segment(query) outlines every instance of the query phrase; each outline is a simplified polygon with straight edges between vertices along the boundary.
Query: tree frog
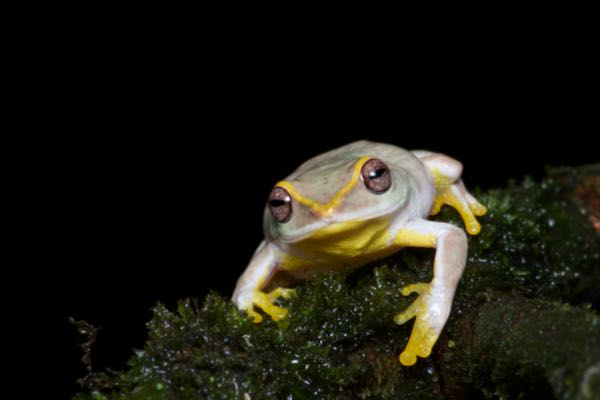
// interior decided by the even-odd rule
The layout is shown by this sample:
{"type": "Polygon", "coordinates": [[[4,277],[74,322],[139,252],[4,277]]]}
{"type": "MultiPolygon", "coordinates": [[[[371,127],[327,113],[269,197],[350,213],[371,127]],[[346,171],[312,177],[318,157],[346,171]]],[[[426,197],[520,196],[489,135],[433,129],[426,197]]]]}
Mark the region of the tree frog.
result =
{"type": "Polygon", "coordinates": [[[402,365],[410,366],[416,363],[417,357],[428,357],[448,318],[455,291],[465,266],[467,254],[467,238],[463,230],[449,223],[429,221],[426,217],[438,213],[445,203],[460,212],[468,234],[477,235],[481,229],[476,217],[486,214],[486,208],[467,191],[461,179],[462,163],[445,155],[424,151],[408,151],[393,145],[363,141],[358,141],[325,153],[308,160],[289,176],[275,185],[270,194],[264,212],[264,240],[259,246],[247,267],[238,280],[232,300],[239,309],[244,310],[257,323],[263,321],[257,307],[276,321],[286,317],[287,310],[273,303],[280,297],[289,297],[294,290],[280,287],[266,293],[264,289],[277,271],[284,271],[296,279],[306,279],[318,272],[354,268],[387,256],[405,247],[435,248],[433,281],[426,283],[414,283],[402,288],[401,293],[406,296],[416,292],[419,296],[407,309],[396,314],[393,321],[399,325],[416,318],[409,340],[399,359],[402,365]]]}

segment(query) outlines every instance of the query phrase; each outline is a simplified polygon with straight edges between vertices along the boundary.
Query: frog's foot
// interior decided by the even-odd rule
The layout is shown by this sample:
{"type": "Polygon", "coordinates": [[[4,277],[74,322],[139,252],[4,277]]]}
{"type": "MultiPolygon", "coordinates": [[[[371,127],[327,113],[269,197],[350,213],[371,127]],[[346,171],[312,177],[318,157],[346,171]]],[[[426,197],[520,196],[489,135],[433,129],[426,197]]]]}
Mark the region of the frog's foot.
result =
{"type": "Polygon", "coordinates": [[[429,356],[433,347],[439,336],[447,315],[446,310],[442,310],[441,316],[443,320],[441,324],[432,317],[433,311],[435,310],[432,306],[434,302],[434,298],[432,295],[431,285],[427,283],[419,283],[406,286],[402,290],[402,295],[407,296],[415,292],[420,295],[406,310],[398,314],[394,318],[394,322],[400,325],[416,317],[410,338],[406,347],[399,357],[401,363],[406,366],[411,366],[415,364],[418,356],[424,358],[429,356]]]}
{"type": "Polygon", "coordinates": [[[282,319],[287,315],[288,311],[287,309],[274,305],[273,301],[280,297],[289,298],[296,292],[292,289],[278,288],[269,293],[265,293],[259,290],[253,290],[251,305],[246,310],[247,314],[252,318],[254,323],[260,323],[263,319],[262,315],[255,310],[254,306],[258,307],[271,317],[273,321],[278,321],[282,319]]]}
{"type": "Polygon", "coordinates": [[[437,194],[431,211],[431,215],[438,214],[443,204],[446,204],[456,209],[461,216],[465,224],[466,230],[469,234],[474,235],[478,234],[481,228],[479,223],[475,217],[485,215],[487,211],[486,207],[484,206],[467,191],[460,179],[454,183],[448,182],[444,182],[443,177],[436,179],[437,194]]]}
{"type": "Polygon", "coordinates": [[[428,169],[432,177],[436,190],[436,196],[431,211],[431,215],[438,214],[443,204],[447,204],[456,209],[460,214],[465,224],[468,233],[474,235],[478,234],[480,230],[480,225],[474,216],[482,216],[487,212],[486,208],[473,197],[466,189],[460,178],[462,173],[463,167],[460,162],[442,154],[425,151],[413,151],[413,154],[423,162],[428,169]]]}

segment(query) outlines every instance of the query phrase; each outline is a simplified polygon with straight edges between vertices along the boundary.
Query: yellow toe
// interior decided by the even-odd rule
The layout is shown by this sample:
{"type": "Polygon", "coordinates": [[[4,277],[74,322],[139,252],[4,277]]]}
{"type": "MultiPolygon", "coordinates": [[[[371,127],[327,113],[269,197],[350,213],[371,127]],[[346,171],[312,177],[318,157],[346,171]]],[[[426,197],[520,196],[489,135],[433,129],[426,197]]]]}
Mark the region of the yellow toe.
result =
{"type": "Polygon", "coordinates": [[[466,198],[459,188],[452,186],[440,186],[432,208],[431,215],[434,215],[438,213],[442,205],[446,204],[456,209],[459,213],[464,222],[466,230],[470,235],[477,235],[482,228],[476,219],[476,216],[484,216],[487,212],[487,208],[480,203],[470,195],[466,198]]]}
{"type": "Polygon", "coordinates": [[[416,362],[416,355],[408,352],[409,351],[405,351],[400,354],[400,355],[399,359],[401,364],[405,366],[411,366],[415,364],[416,362]]]}
{"type": "Polygon", "coordinates": [[[246,310],[247,315],[251,318],[252,318],[254,323],[258,323],[262,322],[263,318],[259,313],[254,310],[252,306],[246,310]]]}
{"type": "Polygon", "coordinates": [[[479,225],[478,221],[473,218],[465,221],[466,225],[466,229],[468,233],[472,235],[476,235],[480,232],[481,228],[480,223],[479,225]]]}
{"type": "Polygon", "coordinates": [[[484,216],[487,212],[487,208],[481,204],[479,203],[473,203],[475,204],[470,204],[470,208],[474,215],[477,216],[484,216]]]}
{"type": "Polygon", "coordinates": [[[409,341],[404,351],[400,356],[400,361],[403,365],[408,366],[414,365],[416,362],[416,356],[424,358],[428,357],[431,353],[432,349],[436,342],[439,334],[434,331],[424,317],[420,315],[417,315],[409,341]]]}
{"type": "Polygon", "coordinates": [[[401,290],[402,295],[407,296],[413,293],[417,293],[420,294],[424,293],[427,289],[429,285],[428,283],[414,283],[416,284],[411,284],[404,287],[401,290]]]}
{"type": "Polygon", "coordinates": [[[443,205],[444,204],[441,198],[438,195],[435,200],[430,213],[432,216],[436,215],[440,212],[441,208],[443,205]]]}
{"type": "Polygon", "coordinates": [[[282,287],[278,288],[277,288],[272,291],[268,293],[268,296],[271,301],[273,301],[279,298],[279,297],[283,297],[284,299],[288,299],[295,295],[296,292],[295,289],[285,288],[280,288],[282,287]]]}

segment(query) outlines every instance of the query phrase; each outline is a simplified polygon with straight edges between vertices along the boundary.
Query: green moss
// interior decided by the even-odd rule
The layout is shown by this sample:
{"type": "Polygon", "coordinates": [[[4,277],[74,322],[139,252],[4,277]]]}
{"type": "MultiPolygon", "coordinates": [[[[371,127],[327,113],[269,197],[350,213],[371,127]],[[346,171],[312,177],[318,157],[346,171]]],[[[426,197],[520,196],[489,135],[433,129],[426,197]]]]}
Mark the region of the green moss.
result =
{"type": "Polygon", "coordinates": [[[529,299],[519,296],[496,293],[477,309],[477,316],[459,320],[446,331],[446,341],[456,342],[454,347],[442,345],[439,360],[441,373],[445,379],[446,392],[454,394],[451,398],[468,398],[465,393],[482,395],[486,398],[550,398],[571,399],[598,398],[600,391],[600,316],[586,308],[529,299]]]}
{"type": "MultiPolygon", "coordinates": [[[[516,398],[540,393],[559,398],[585,398],[587,392],[597,396],[600,370],[600,322],[596,310],[576,305],[591,299],[593,286],[598,281],[600,258],[599,240],[573,191],[586,176],[600,176],[599,165],[583,170],[565,169],[555,170],[539,185],[527,179],[519,185],[512,183],[506,188],[477,195],[491,210],[482,220],[482,233],[470,240],[469,261],[455,301],[450,320],[431,357],[419,360],[412,368],[401,367],[397,358],[407,341],[412,326],[395,326],[392,316],[409,305],[415,296],[404,298],[398,291],[404,284],[431,280],[433,250],[406,249],[394,256],[351,274],[327,275],[299,284],[296,298],[281,301],[290,311],[288,317],[277,324],[267,318],[260,324],[252,323],[227,300],[215,293],[208,295],[201,305],[192,300],[180,301],[176,312],[158,304],[148,325],[147,345],[129,361],[129,369],[115,376],[90,374],[86,379],[89,394],[78,394],[75,399],[256,399],[279,398],[302,399],[325,398],[516,398]]],[[[462,225],[454,211],[446,209],[436,218],[462,225]]]]}

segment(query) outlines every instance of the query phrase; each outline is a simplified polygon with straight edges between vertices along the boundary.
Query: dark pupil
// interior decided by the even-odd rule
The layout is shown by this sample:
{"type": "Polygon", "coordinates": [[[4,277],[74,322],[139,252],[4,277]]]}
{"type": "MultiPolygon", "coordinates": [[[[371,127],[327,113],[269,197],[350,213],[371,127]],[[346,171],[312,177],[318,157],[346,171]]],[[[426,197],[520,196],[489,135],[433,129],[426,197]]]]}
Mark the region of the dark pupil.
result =
{"type": "Polygon", "coordinates": [[[280,207],[285,205],[287,203],[283,200],[278,199],[274,199],[269,202],[269,204],[273,207],[280,207]]]}
{"type": "Polygon", "coordinates": [[[380,169],[370,171],[369,174],[369,178],[371,179],[375,179],[380,177],[385,173],[386,169],[384,168],[378,168],[380,169]]]}

